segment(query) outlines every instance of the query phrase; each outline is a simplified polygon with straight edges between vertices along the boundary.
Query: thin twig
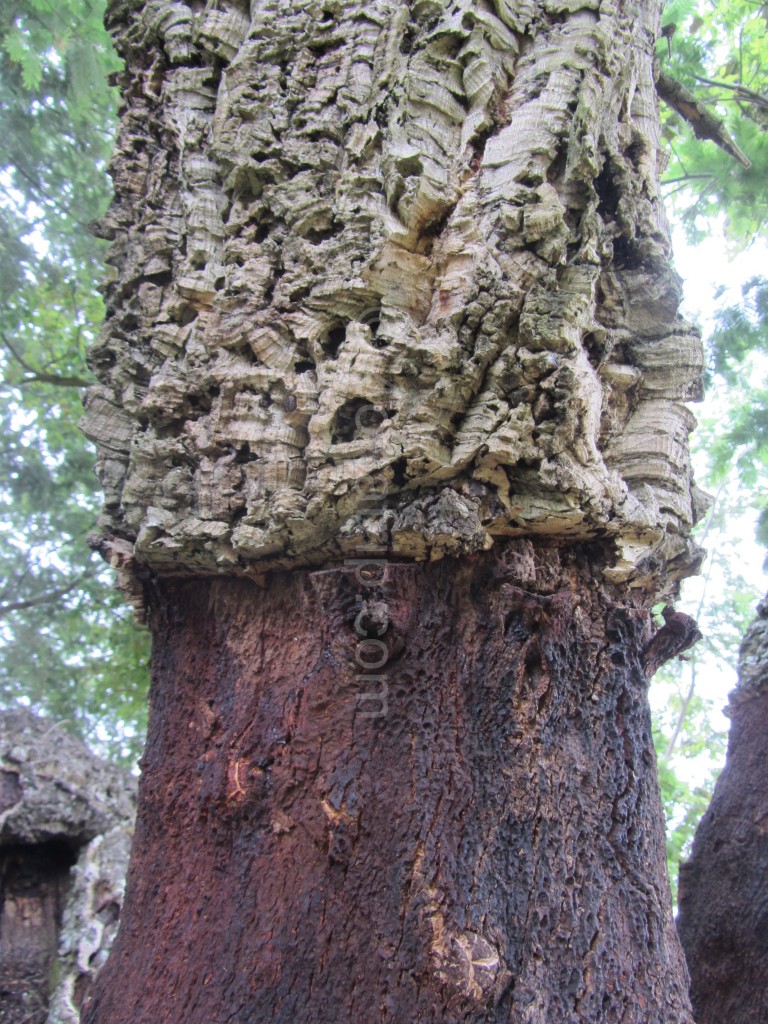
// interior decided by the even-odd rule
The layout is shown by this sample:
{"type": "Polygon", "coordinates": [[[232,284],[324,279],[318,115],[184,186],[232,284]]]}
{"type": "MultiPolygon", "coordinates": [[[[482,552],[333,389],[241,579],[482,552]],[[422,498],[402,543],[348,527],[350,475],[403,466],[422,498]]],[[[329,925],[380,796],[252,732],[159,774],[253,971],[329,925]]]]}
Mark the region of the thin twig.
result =
{"type": "Polygon", "coordinates": [[[73,591],[92,575],[89,571],[78,577],[67,586],[53,589],[33,598],[6,603],[0,607],[0,619],[4,618],[14,612],[57,601],[73,591]]]}
{"type": "Polygon", "coordinates": [[[29,376],[13,386],[22,387],[31,383],[39,383],[65,387],[86,388],[94,382],[84,377],[53,374],[43,371],[36,370],[20,353],[4,332],[0,332],[0,341],[29,376]]]}
{"type": "Polygon", "coordinates": [[[695,76],[698,82],[718,88],[727,89],[739,93],[744,99],[764,107],[768,108],[768,97],[765,96],[739,83],[730,83],[720,82],[699,76],[695,76]]]}
{"type": "Polygon", "coordinates": [[[674,750],[683,727],[684,722],[688,712],[689,707],[694,697],[696,682],[696,666],[695,662],[691,662],[691,680],[688,692],[682,703],[675,727],[665,750],[664,756],[664,760],[668,761],[671,757],[674,750]]]}

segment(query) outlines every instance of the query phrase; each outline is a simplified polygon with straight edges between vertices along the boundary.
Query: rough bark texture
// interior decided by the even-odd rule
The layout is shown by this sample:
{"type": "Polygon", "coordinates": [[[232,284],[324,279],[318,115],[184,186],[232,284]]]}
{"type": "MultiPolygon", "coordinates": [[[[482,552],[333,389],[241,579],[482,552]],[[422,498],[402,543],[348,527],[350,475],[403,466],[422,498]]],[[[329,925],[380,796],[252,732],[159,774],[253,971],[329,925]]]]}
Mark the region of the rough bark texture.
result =
{"type": "Polygon", "coordinates": [[[730,696],[729,713],[731,720],[726,766],[717,783],[713,799],[698,828],[690,861],[681,865],[678,927],[691,971],[691,995],[698,1024],[755,1024],[768,1018],[768,768],[768,598],[758,606],[758,616],[746,634],[740,651],[739,686],[730,696]]]}
{"type": "Polygon", "coordinates": [[[686,438],[694,420],[681,402],[698,394],[702,357],[698,336],[677,317],[679,282],[670,268],[667,229],[657,183],[661,152],[653,66],[660,2],[486,0],[311,0],[197,3],[113,1],[108,19],[127,64],[122,125],[113,166],[117,201],[96,229],[114,240],[107,326],[90,359],[105,385],[90,392],[85,430],[97,442],[107,499],[99,544],[117,565],[137,559],[160,572],[254,574],[276,566],[325,565],[372,541],[402,559],[487,549],[497,537],[536,534],[615,538],[609,578],[653,587],[686,573],[697,556],[686,537],[694,515],[686,438]]]}
{"type": "Polygon", "coordinates": [[[661,0],[274,0],[191,2],[112,0],[108,20],[126,61],[113,207],[96,229],[113,240],[106,327],[90,358],[102,384],[90,391],[84,428],[97,444],[106,500],[97,544],[148,606],[156,638],[152,717],[128,901],[114,957],[96,988],[88,1024],[318,1022],[581,1024],[688,1024],[687,977],[671,921],[642,659],[655,668],[674,630],[653,645],[648,608],[698,562],[688,535],[699,505],[692,483],[686,442],[703,359],[697,334],[677,316],[678,294],[659,191],[660,143],[653,60],[661,0]],[[342,563],[372,553],[390,562],[380,589],[342,563]]]}
{"type": "Polygon", "coordinates": [[[651,744],[644,671],[637,655],[647,637],[647,613],[599,580],[605,549],[569,553],[520,541],[497,552],[428,564],[397,564],[275,575],[264,590],[248,580],[164,581],[154,591],[151,620],[156,639],[150,734],[143,765],[139,818],[124,919],[85,1021],[283,1024],[510,1022],[690,1023],[683,960],[674,930],[664,867],[664,831],[651,744]],[[384,646],[385,665],[369,671],[358,660],[382,660],[359,648],[361,621],[384,646]]]}
{"type": "Polygon", "coordinates": [[[78,1024],[79,1007],[109,949],[116,928],[128,858],[135,799],[135,780],[119,769],[96,758],[80,743],[51,722],[23,710],[0,712],[0,1023],[10,1024],[78,1024]]]}

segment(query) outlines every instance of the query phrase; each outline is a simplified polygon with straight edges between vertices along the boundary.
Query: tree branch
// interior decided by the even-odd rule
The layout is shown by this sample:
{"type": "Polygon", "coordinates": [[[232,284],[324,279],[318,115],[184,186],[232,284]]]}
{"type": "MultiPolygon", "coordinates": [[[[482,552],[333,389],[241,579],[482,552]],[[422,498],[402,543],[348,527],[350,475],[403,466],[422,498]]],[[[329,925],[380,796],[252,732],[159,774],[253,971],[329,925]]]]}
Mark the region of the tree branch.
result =
{"type": "Polygon", "coordinates": [[[673,185],[673,184],[686,183],[693,180],[709,179],[713,178],[711,173],[704,173],[702,174],[686,174],[676,178],[670,179],[666,179],[661,181],[662,186],[673,185]]]}
{"type": "Polygon", "coordinates": [[[69,377],[40,372],[26,378],[17,385],[20,387],[35,383],[46,384],[64,388],[75,388],[80,389],[90,387],[94,382],[85,378],[74,376],[69,377]]]}
{"type": "Polygon", "coordinates": [[[74,590],[86,579],[90,577],[92,573],[86,572],[77,577],[74,581],[63,587],[56,588],[32,598],[9,602],[0,606],[0,619],[4,618],[14,612],[25,610],[29,608],[58,601],[74,590]]]}
{"type": "Polygon", "coordinates": [[[663,71],[659,71],[657,82],[657,91],[660,98],[690,124],[697,138],[713,141],[746,168],[751,167],[751,161],[739,147],[719,119],[712,114],[687,88],[663,71]]]}
{"type": "Polygon", "coordinates": [[[689,689],[686,695],[683,699],[674,730],[669,740],[663,756],[663,761],[669,761],[675,749],[677,742],[682,731],[689,708],[695,694],[696,680],[696,663],[691,663],[691,679],[689,689]]]}
{"type": "Polygon", "coordinates": [[[697,81],[715,88],[720,88],[732,91],[737,94],[737,98],[768,110],[768,97],[765,96],[739,83],[726,83],[708,79],[701,76],[695,76],[697,81]]]}
{"type": "Polygon", "coordinates": [[[83,377],[60,375],[37,370],[30,364],[25,359],[6,335],[0,331],[0,340],[12,356],[29,376],[20,382],[17,386],[22,387],[31,383],[38,383],[54,385],[60,387],[67,387],[82,388],[89,387],[93,382],[83,377]]]}

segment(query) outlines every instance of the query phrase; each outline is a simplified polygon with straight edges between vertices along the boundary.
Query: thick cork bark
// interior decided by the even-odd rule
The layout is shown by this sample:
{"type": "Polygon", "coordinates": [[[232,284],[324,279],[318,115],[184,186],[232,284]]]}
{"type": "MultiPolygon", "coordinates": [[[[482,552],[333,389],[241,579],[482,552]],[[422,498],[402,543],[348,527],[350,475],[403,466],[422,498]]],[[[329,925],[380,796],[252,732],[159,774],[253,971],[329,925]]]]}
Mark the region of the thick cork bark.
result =
{"type": "Polygon", "coordinates": [[[113,1],[108,19],[127,67],[121,78],[125,106],[114,160],[115,202],[97,229],[112,240],[107,323],[90,361],[103,384],[90,391],[85,430],[97,445],[106,499],[98,545],[116,565],[131,568],[133,558],[161,573],[257,574],[271,568],[336,564],[366,542],[385,546],[395,558],[416,560],[483,550],[507,536],[612,537],[611,580],[670,592],[698,560],[687,534],[700,506],[692,485],[686,438],[694,421],[684,402],[698,395],[703,360],[698,334],[678,316],[679,281],[673,271],[658,177],[664,162],[653,73],[661,3],[446,0],[261,0],[252,4],[113,1]]]}
{"type": "Polygon", "coordinates": [[[143,765],[139,818],[124,913],[114,951],[98,982],[85,1024],[217,1024],[232,1020],[252,1024],[523,1024],[690,1024],[686,974],[672,919],[665,869],[664,831],[640,654],[649,637],[646,611],[599,579],[606,549],[569,551],[517,541],[487,554],[429,564],[372,564],[272,576],[265,587],[233,579],[159,582],[150,600],[155,649],[150,734],[143,765]]]}

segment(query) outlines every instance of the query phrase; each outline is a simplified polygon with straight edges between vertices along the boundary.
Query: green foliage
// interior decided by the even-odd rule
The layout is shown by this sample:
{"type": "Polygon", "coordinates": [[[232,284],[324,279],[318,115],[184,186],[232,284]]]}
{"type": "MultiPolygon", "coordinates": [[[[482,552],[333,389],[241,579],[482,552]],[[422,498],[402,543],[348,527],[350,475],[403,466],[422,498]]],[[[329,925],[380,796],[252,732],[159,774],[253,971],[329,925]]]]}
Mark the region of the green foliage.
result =
{"type": "Polygon", "coordinates": [[[738,570],[738,554],[734,545],[733,524],[743,512],[746,494],[733,473],[721,485],[707,522],[698,529],[697,540],[710,551],[704,577],[689,582],[681,608],[696,618],[704,637],[683,659],[670,662],[654,678],[650,695],[653,711],[653,730],[659,768],[659,778],[667,822],[667,852],[670,877],[675,895],[679,862],[687,857],[700,816],[706,809],[725,755],[728,722],[720,712],[735,681],[736,656],[743,633],[754,614],[755,603],[760,596],[738,570]]]}
{"type": "Polygon", "coordinates": [[[756,237],[768,220],[768,179],[765,172],[768,161],[768,5],[748,0],[729,0],[725,3],[706,3],[701,0],[673,0],[665,7],[663,23],[676,25],[668,43],[662,39],[656,55],[665,69],[714,112],[752,162],[751,168],[743,168],[712,142],[699,142],[679,113],[665,112],[664,135],[670,147],[671,161],[665,177],[670,186],[668,193],[692,241],[702,237],[724,215],[728,235],[739,243],[756,237]]]}
{"type": "Polygon", "coordinates": [[[724,307],[719,311],[715,329],[710,339],[713,371],[722,376],[730,386],[742,382],[744,365],[756,352],[768,356],[768,280],[754,276],[742,286],[742,300],[741,304],[724,307]]]}
{"type": "Polygon", "coordinates": [[[717,420],[703,422],[702,435],[705,439],[712,479],[718,483],[734,468],[742,485],[749,490],[749,503],[758,510],[757,541],[768,548],[768,388],[764,383],[768,378],[768,279],[752,278],[742,287],[742,303],[721,308],[710,340],[711,390],[720,399],[717,420]]]}
{"type": "Polygon", "coordinates": [[[100,561],[88,550],[87,535],[95,523],[100,497],[93,471],[94,457],[76,427],[81,410],[81,388],[92,380],[84,356],[103,318],[103,304],[96,286],[102,271],[103,246],[88,233],[87,224],[105,209],[110,195],[104,168],[111,149],[116,100],[104,79],[120,66],[102,23],[104,0],[8,0],[0,10],[0,438],[0,602],[0,694],[5,703],[21,702],[51,713],[113,756],[133,759],[141,748],[148,658],[147,637],[133,625],[100,561]]]}
{"type": "MultiPolygon", "coordinates": [[[[681,607],[697,618],[704,637],[686,662],[674,662],[659,673],[652,688],[654,730],[668,829],[668,858],[675,891],[678,862],[687,856],[697,823],[707,804],[724,754],[726,723],[719,712],[733,683],[739,643],[759,595],[739,573],[735,521],[743,522],[746,509],[763,510],[758,537],[768,543],[768,516],[766,512],[768,439],[768,391],[758,383],[766,378],[768,291],[765,280],[755,279],[744,284],[741,304],[723,304],[708,338],[708,394],[693,443],[699,455],[699,483],[719,496],[700,542],[710,551],[704,588],[692,601],[696,583],[686,586],[681,607]]],[[[666,191],[671,212],[692,242],[717,231],[725,234],[724,250],[747,247],[758,238],[768,219],[768,33],[768,5],[746,0],[706,3],[701,0],[674,0],[666,5],[663,21],[676,29],[658,45],[657,58],[664,68],[715,115],[753,165],[746,169],[713,142],[700,141],[678,113],[664,111],[664,134],[670,153],[666,191]]]]}

